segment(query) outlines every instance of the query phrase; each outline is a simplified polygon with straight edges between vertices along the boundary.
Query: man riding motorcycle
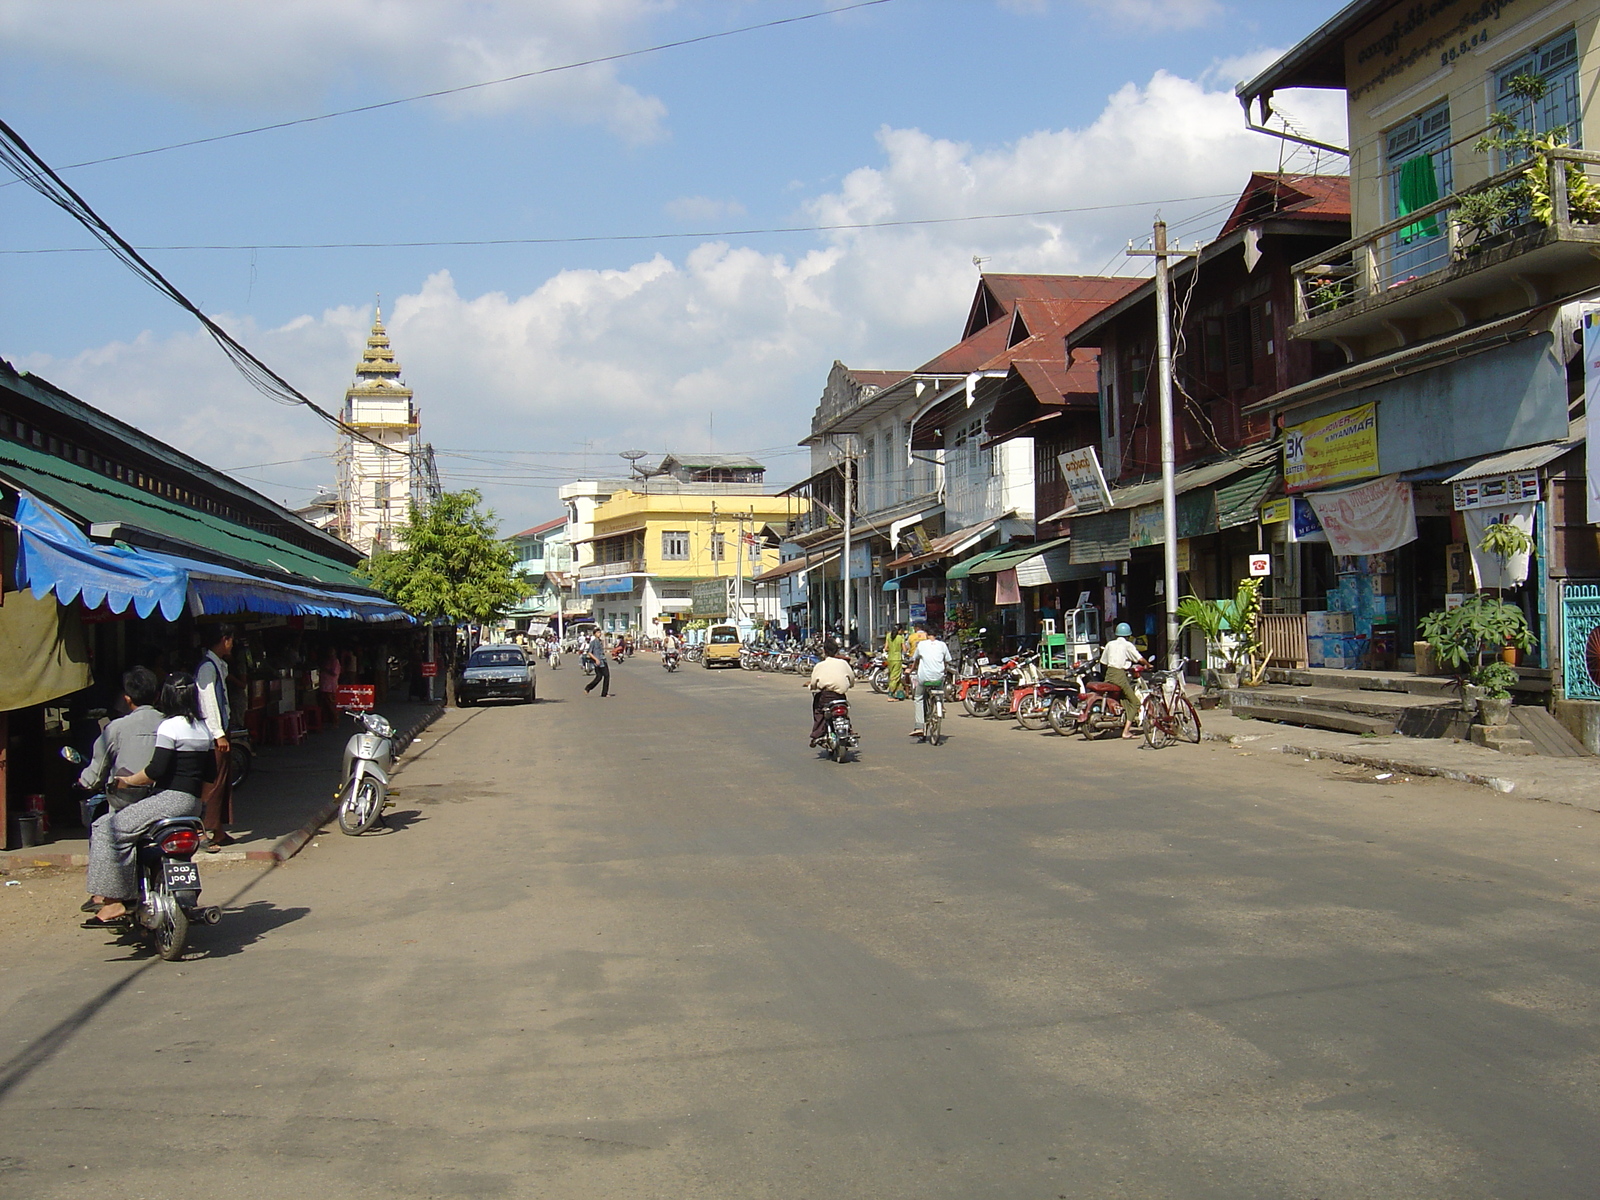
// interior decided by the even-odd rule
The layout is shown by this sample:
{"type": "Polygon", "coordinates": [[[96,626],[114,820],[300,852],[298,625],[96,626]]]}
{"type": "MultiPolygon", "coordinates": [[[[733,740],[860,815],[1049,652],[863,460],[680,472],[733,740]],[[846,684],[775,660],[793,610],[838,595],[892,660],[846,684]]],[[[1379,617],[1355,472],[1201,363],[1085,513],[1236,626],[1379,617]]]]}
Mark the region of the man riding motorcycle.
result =
{"type": "Polygon", "coordinates": [[[806,686],[813,692],[813,725],[809,744],[814,747],[826,739],[828,706],[834,702],[844,699],[844,694],[854,686],[855,674],[848,661],[842,656],[839,645],[830,639],[824,643],[823,656],[813,668],[806,686]]]}

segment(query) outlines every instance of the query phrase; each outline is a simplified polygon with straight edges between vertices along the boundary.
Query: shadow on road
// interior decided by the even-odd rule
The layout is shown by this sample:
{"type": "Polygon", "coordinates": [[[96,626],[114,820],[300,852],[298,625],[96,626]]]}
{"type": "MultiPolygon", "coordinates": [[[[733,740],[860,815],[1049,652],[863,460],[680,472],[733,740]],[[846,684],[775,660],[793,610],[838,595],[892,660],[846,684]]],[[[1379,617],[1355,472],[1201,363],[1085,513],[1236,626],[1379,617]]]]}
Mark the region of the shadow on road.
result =
{"type": "Polygon", "coordinates": [[[202,928],[191,932],[191,956],[209,959],[235,955],[267,934],[306,916],[312,911],[306,907],[280,908],[266,901],[256,901],[237,909],[226,908],[218,925],[202,928]]]}

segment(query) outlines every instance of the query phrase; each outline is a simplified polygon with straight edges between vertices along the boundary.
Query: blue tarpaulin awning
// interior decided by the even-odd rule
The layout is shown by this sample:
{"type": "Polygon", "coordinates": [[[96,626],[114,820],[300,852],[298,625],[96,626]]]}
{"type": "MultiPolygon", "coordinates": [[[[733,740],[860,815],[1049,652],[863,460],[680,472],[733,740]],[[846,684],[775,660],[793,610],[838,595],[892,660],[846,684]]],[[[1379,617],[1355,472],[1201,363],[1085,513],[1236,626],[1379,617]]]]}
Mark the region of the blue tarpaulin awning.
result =
{"type": "Polygon", "coordinates": [[[69,604],[76,600],[91,610],[103,606],[118,614],[132,606],[140,617],[148,617],[158,609],[166,620],[176,620],[184,611],[188,581],[182,570],[150,554],[122,546],[96,544],[62,514],[23,491],[18,493],[16,511],[18,534],[18,582],[30,588],[38,599],[54,592],[58,603],[69,604]]]}
{"type": "Polygon", "coordinates": [[[391,601],[379,595],[362,596],[280,580],[270,579],[243,571],[165,553],[149,552],[150,557],[161,559],[184,573],[187,583],[190,608],[197,616],[244,612],[279,615],[312,616],[369,621],[408,620],[408,615],[391,601]]]}

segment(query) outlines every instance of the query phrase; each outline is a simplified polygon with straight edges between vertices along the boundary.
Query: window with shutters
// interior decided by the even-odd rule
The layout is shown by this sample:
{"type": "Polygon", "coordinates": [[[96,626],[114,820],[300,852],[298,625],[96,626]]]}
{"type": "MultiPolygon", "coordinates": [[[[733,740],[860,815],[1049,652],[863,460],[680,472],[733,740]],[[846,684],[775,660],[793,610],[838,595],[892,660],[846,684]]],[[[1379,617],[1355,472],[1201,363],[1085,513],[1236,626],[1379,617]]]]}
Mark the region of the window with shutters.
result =
{"type": "Polygon", "coordinates": [[[726,560],[726,539],[724,534],[720,532],[713,532],[710,537],[710,545],[711,557],[714,562],[721,562],[726,560]]]}
{"type": "MultiPolygon", "coordinates": [[[[1570,30],[1524,53],[1494,71],[1495,111],[1510,115],[1520,128],[1542,135],[1558,133],[1560,140],[1577,147],[1582,145],[1582,102],[1579,87],[1579,64],[1576,32],[1570,30]],[[1538,78],[1545,84],[1545,95],[1537,100],[1518,97],[1511,90],[1511,81],[1521,74],[1538,78]]],[[[1525,153],[1509,157],[1502,156],[1501,170],[1525,153]]]]}
{"type": "Polygon", "coordinates": [[[1230,312],[1224,319],[1224,329],[1227,363],[1227,385],[1230,392],[1242,390],[1254,385],[1254,359],[1252,334],[1251,307],[1245,306],[1230,312]]]}
{"type": "Polygon", "coordinates": [[[661,556],[664,560],[675,561],[687,561],[690,556],[689,531],[663,531],[661,556]]]}

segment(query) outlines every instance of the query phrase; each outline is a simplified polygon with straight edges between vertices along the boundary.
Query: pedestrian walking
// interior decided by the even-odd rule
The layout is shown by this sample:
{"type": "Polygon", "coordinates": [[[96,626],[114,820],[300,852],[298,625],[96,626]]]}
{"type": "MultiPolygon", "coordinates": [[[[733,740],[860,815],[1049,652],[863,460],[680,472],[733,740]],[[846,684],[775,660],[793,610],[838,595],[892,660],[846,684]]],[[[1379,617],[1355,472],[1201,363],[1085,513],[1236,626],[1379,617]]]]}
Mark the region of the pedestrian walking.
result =
{"type": "Polygon", "coordinates": [[[906,698],[904,687],[904,661],[907,649],[904,626],[896,624],[890,631],[885,640],[884,651],[888,675],[888,691],[892,700],[902,701],[906,698]]]}
{"type": "Polygon", "coordinates": [[[584,655],[594,666],[594,674],[590,683],[584,689],[586,693],[592,692],[598,684],[601,688],[601,698],[608,698],[610,693],[610,667],[604,643],[597,629],[585,649],[584,655]]]}
{"type": "Polygon", "coordinates": [[[215,773],[206,783],[200,794],[203,810],[202,818],[206,832],[206,851],[213,852],[234,841],[225,829],[232,821],[231,794],[231,758],[228,734],[231,711],[227,691],[228,661],[234,650],[236,631],[232,625],[219,625],[212,634],[208,648],[193,677],[198,699],[200,715],[211,738],[211,750],[215,758],[215,773]]]}

